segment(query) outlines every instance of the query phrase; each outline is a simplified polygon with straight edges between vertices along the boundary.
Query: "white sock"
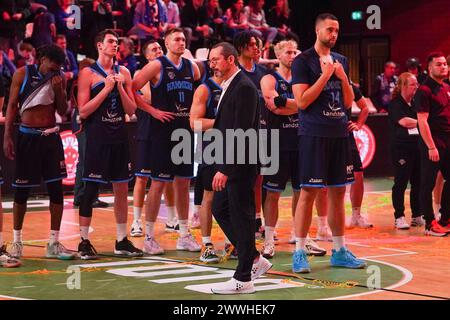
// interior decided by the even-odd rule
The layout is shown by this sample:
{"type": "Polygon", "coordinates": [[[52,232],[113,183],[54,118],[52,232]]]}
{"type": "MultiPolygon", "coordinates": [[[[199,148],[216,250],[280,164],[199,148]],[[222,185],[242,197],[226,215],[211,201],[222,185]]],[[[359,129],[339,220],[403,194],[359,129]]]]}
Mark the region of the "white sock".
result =
{"type": "Polygon", "coordinates": [[[199,214],[201,206],[202,205],[194,205],[194,213],[199,214]]]}
{"type": "Polygon", "coordinates": [[[140,207],[133,206],[133,210],[134,220],[138,220],[141,219],[142,209],[144,208],[140,207]]]}
{"type": "Polygon", "coordinates": [[[339,248],[345,247],[345,237],[343,236],[332,236],[333,246],[333,248],[337,251],[341,249],[339,248]]]}
{"type": "Polygon", "coordinates": [[[202,244],[205,245],[209,243],[212,243],[211,236],[209,236],[203,237],[202,235],[202,244]]]}
{"type": "Polygon", "coordinates": [[[274,235],[275,227],[265,226],[265,237],[266,241],[271,242],[275,241],[274,240],[274,235]]]}
{"type": "Polygon", "coordinates": [[[353,207],[352,210],[352,215],[355,216],[359,216],[361,215],[360,210],[361,212],[361,208],[359,207],[353,207]]]}
{"type": "Polygon", "coordinates": [[[154,229],[155,222],[147,221],[145,223],[146,235],[146,239],[153,238],[154,238],[155,234],[154,229]]]}
{"type": "Polygon", "coordinates": [[[433,209],[435,214],[439,213],[439,211],[441,207],[440,203],[437,203],[433,202],[433,209]]]}
{"type": "Polygon", "coordinates": [[[1,231],[0,234],[0,247],[3,246],[3,236],[1,231]]]}
{"type": "Polygon", "coordinates": [[[175,206],[170,206],[172,207],[167,206],[168,215],[167,217],[167,221],[174,221],[176,218],[176,210],[175,206]]]}
{"type": "Polygon", "coordinates": [[[326,228],[327,226],[327,216],[318,216],[318,227],[321,228],[326,228]]]}
{"type": "Polygon", "coordinates": [[[256,212],[256,219],[261,219],[261,212],[256,212]]]}
{"type": "Polygon", "coordinates": [[[86,239],[86,241],[89,237],[89,226],[80,226],[80,235],[82,239],[86,239]]]}
{"type": "Polygon", "coordinates": [[[22,232],[21,228],[20,230],[15,230],[14,228],[13,232],[13,236],[14,242],[22,242],[22,232]]]}
{"type": "Polygon", "coordinates": [[[295,240],[296,247],[296,251],[301,250],[305,250],[306,248],[306,239],[308,238],[304,238],[296,237],[295,240]]]}
{"type": "Polygon", "coordinates": [[[180,236],[184,236],[187,235],[188,231],[188,220],[179,220],[179,232],[180,236]]]}
{"type": "Polygon", "coordinates": [[[117,241],[119,242],[123,240],[127,235],[127,223],[122,223],[124,224],[116,224],[117,234],[117,241]]]}
{"type": "Polygon", "coordinates": [[[50,236],[49,243],[52,244],[59,241],[59,230],[51,230],[50,232],[50,236]]]}

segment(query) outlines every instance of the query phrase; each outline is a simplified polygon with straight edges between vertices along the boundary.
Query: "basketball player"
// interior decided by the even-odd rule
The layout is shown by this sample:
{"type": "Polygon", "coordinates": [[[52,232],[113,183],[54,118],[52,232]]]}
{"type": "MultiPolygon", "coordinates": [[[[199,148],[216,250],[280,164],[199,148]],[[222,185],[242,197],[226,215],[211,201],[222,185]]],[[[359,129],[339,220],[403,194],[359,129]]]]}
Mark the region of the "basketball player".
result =
{"type": "Polygon", "coordinates": [[[42,177],[47,186],[50,202],[51,223],[50,240],[47,246],[46,258],[73,259],[74,255],[59,242],[59,233],[63,212],[63,202],[62,179],[67,176],[61,139],[58,133],[59,129],[56,125],[55,111],[62,116],[67,109],[66,82],[61,68],[65,60],[64,51],[55,45],[50,45],[42,48],[38,53],[38,64],[26,66],[18,69],[13,77],[5,124],[4,147],[5,156],[9,159],[16,161],[16,171],[13,185],[16,189],[14,197],[13,213],[14,217],[14,238],[11,255],[16,258],[21,258],[23,249],[22,238],[22,228],[27,206],[27,201],[32,187],[40,185],[42,177]],[[17,138],[17,146],[14,152],[13,133],[13,125],[18,111],[20,113],[21,121],[17,138]]]}
{"type": "MultiPolygon", "coordinates": [[[[218,262],[219,258],[215,250],[211,239],[212,219],[212,202],[214,193],[212,187],[212,181],[216,172],[214,165],[206,163],[202,161],[198,168],[196,183],[199,183],[203,188],[203,196],[201,206],[199,211],[200,215],[200,224],[203,244],[200,259],[202,262],[213,263],[218,262]]],[[[197,88],[194,94],[190,117],[191,128],[195,130],[199,129],[203,131],[213,128],[215,118],[217,111],[217,106],[222,90],[219,84],[222,80],[219,73],[216,72],[213,77],[207,78],[204,83],[197,88]],[[196,124],[200,124],[200,128],[195,128],[196,124]]],[[[205,150],[209,143],[206,141],[201,141],[201,151],[205,150]]]]}
{"type": "MultiPolygon", "coordinates": [[[[0,191],[0,267],[10,268],[13,267],[19,267],[21,264],[20,260],[12,257],[7,251],[6,244],[4,243],[3,236],[3,213],[1,199],[1,188],[0,191]]],[[[0,167],[0,186],[4,183],[2,175],[1,166],[0,167]]]]}
{"type": "Polygon", "coordinates": [[[127,238],[127,224],[128,206],[127,202],[128,184],[131,178],[127,130],[125,124],[125,114],[132,115],[135,111],[135,101],[131,89],[131,76],[126,67],[115,65],[114,58],[118,49],[118,36],[113,30],[107,29],[98,34],[95,41],[99,57],[97,61],[88,68],[84,68],[80,73],[78,85],[78,103],[80,114],[86,134],[86,144],[85,165],[83,179],[86,183],[85,193],[81,202],[79,210],[79,218],[81,241],[78,248],[81,259],[85,260],[98,258],[95,249],[89,240],[89,228],[92,218],[92,202],[98,191],[99,183],[112,183],[114,195],[114,209],[117,231],[114,253],[118,255],[129,256],[142,256],[142,251],[136,248],[127,238]]]}
{"type": "MultiPolygon", "coordinates": [[[[137,132],[136,137],[138,148],[135,174],[136,178],[133,193],[133,213],[134,217],[130,232],[130,237],[139,237],[143,236],[143,228],[141,220],[141,216],[144,203],[145,193],[147,183],[150,176],[150,142],[151,138],[150,133],[150,120],[151,116],[158,118],[158,110],[152,107],[149,103],[151,100],[150,84],[146,84],[140,91],[142,95],[137,95],[136,100],[138,108],[136,111],[137,121],[137,132]]],[[[173,232],[178,230],[176,218],[176,213],[174,205],[174,196],[172,183],[168,183],[164,192],[164,197],[168,215],[166,223],[166,231],[173,232]]],[[[162,49],[157,41],[152,40],[144,44],[142,51],[147,61],[149,62],[163,55],[162,49]]],[[[173,114],[169,113],[162,113],[173,119],[173,114]]],[[[140,72],[139,69],[136,74],[140,72]]]]}
{"type": "MultiPolygon", "coordinates": [[[[259,98],[259,105],[261,120],[260,118],[261,128],[265,128],[267,115],[266,108],[264,108],[264,99],[261,92],[261,80],[264,75],[268,74],[268,70],[264,67],[254,62],[260,54],[258,44],[258,35],[251,31],[243,31],[235,35],[233,42],[234,46],[238,52],[238,57],[239,67],[243,72],[254,84],[258,90],[259,98]]],[[[256,238],[263,238],[263,232],[261,216],[262,202],[262,176],[258,174],[255,184],[255,194],[256,216],[256,238]]]]}
{"type": "MultiPolygon", "coordinates": [[[[261,85],[262,93],[269,111],[266,118],[268,131],[270,135],[271,129],[275,129],[279,130],[279,137],[280,163],[278,172],[274,175],[266,176],[263,177],[263,187],[267,193],[264,203],[265,239],[262,254],[265,258],[272,258],[275,253],[274,233],[278,217],[278,204],[281,192],[285,189],[288,180],[290,180],[292,185],[293,191],[292,202],[293,216],[297,204],[300,192],[300,185],[298,177],[298,140],[297,136],[298,126],[298,115],[297,107],[292,92],[291,79],[292,81],[291,66],[293,61],[297,53],[297,43],[292,40],[279,42],[275,47],[275,53],[280,64],[276,71],[263,77],[261,81],[261,85]]],[[[308,254],[322,255],[326,254],[326,250],[320,248],[309,238],[306,247],[308,254]]]]}
{"type": "Polygon", "coordinates": [[[330,51],[336,42],[339,31],[339,24],[336,17],[330,14],[321,14],[316,19],[315,26],[317,39],[314,46],[296,57],[292,65],[293,85],[293,93],[299,110],[299,145],[300,181],[302,189],[296,210],[295,217],[296,250],[293,255],[293,272],[304,273],[312,271],[306,256],[306,238],[311,222],[314,199],[321,188],[327,187],[329,203],[328,221],[333,235],[333,247],[331,261],[331,266],[353,268],[365,268],[365,262],[356,258],[346,247],[344,238],[345,222],[345,210],[344,205],[345,185],[354,182],[353,169],[348,142],[348,120],[345,110],[351,107],[354,97],[353,90],[347,75],[348,71],[348,62],[344,56],[330,51]]]}
{"type": "Polygon", "coordinates": [[[175,116],[173,120],[168,115],[164,114],[161,121],[152,117],[150,125],[150,133],[152,138],[151,151],[152,158],[151,165],[151,176],[152,182],[147,196],[145,213],[146,219],[146,237],[144,243],[144,252],[150,254],[161,254],[165,252],[155,239],[154,225],[159,211],[162,193],[166,184],[173,181],[175,192],[175,202],[179,219],[179,237],[177,243],[177,250],[200,251],[201,249],[194,237],[189,233],[188,226],[189,204],[189,190],[190,180],[193,176],[193,136],[189,122],[189,113],[194,92],[193,82],[201,77],[197,65],[181,57],[185,50],[185,37],[181,29],[175,28],[167,33],[165,39],[167,54],[152,61],[146,65],[133,81],[133,92],[140,89],[150,80],[151,88],[152,106],[160,112],[172,112],[175,116]],[[190,162],[176,165],[172,162],[171,153],[175,142],[171,141],[172,132],[179,128],[185,129],[191,136],[191,153],[190,162]]]}

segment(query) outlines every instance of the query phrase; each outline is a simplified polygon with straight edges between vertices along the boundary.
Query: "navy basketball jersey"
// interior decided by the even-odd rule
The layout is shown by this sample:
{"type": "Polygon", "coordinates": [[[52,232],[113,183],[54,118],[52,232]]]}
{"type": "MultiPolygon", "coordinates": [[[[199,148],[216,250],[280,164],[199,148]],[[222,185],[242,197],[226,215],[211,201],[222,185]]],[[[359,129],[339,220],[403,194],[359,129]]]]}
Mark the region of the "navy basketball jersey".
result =
{"type": "Polygon", "coordinates": [[[50,78],[57,74],[57,72],[50,72],[44,76],[39,71],[39,67],[37,64],[25,66],[25,77],[19,92],[19,102],[20,108],[28,96],[41,84],[45,82],[50,78]]]}
{"type": "MultiPolygon", "coordinates": [[[[311,103],[305,110],[299,110],[299,135],[304,135],[322,137],[348,137],[346,109],[343,102],[342,82],[333,74],[316,100],[311,103]]],[[[307,84],[311,86],[320,78],[321,74],[320,58],[313,46],[296,57],[292,65],[292,84],[307,84]]],[[[338,61],[342,64],[347,76],[349,72],[349,68],[347,58],[335,52],[330,52],[333,62],[338,61]]]]}
{"type": "MultiPolygon", "coordinates": [[[[204,118],[211,119],[215,119],[217,114],[218,108],[217,110],[219,100],[222,92],[222,87],[214,81],[212,77],[205,80],[203,84],[208,90],[208,98],[206,106],[206,110],[204,118]]],[[[203,150],[213,141],[206,141],[204,138],[201,142],[202,150],[203,150]]]]}
{"type": "Polygon", "coordinates": [[[190,109],[192,104],[194,91],[194,72],[191,63],[188,59],[182,58],[181,63],[179,67],[176,66],[165,56],[157,58],[161,64],[160,78],[158,83],[151,85],[152,106],[163,111],[173,112],[175,115],[175,119],[163,125],[160,121],[152,120],[151,131],[156,125],[155,130],[159,130],[162,125],[166,128],[171,125],[172,129],[183,128],[190,130],[189,117],[190,109]]]}
{"type": "Polygon", "coordinates": [[[203,83],[209,91],[207,104],[206,107],[206,111],[205,118],[211,119],[215,119],[217,112],[218,103],[222,92],[222,89],[219,84],[216,83],[213,79],[214,78],[208,78],[203,83]]]}
{"type": "MultiPolygon", "coordinates": [[[[86,134],[97,142],[109,144],[128,142],[127,131],[125,125],[125,113],[121,101],[120,95],[116,84],[113,90],[108,95],[98,108],[90,115],[85,119],[83,123],[86,130],[86,134]]],[[[104,88],[105,84],[104,80],[101,80],[93,85],[90,90],[90,99],[93,99],[104,88]]],[[[108,75],[98,61],[90,66],[90,70],[106,78],[108,75]]],[[[114,72],[119,74],[119,66],[114,65],[114,72]]]]}
{"type": "MultiPolygon", "coordinates": [[[[267,125],[268,129],[279,129],[280,139],[280,151],[298,150],[298,140],[297,135],[299,123],[297,114],[289,115],[277,115],[269,111],[268,110],[267,125]]],[[[272,74],[276,81],[276,90],[279,96],[283,97],[287,99],[292,99],[294,98],[292,90],[292,86],[291,82],[283,78],[277,71],[272,74]]]]}
{"type": "Polygon", "coordinates": [[[239,63],[239,67],[244,74],[251,80],[256,87],[258,92],[259,100],[258,104],[260,112],[260,125],[263,129],[266,125],[268,113],[266,112],[268,111],[265,106],[265,102],[261,91],[261,87],[260,82],[262,78],[270,72],[266,68],[258,64],[253,63],[252,70],[248,71],[241,65],[239,63]]]}

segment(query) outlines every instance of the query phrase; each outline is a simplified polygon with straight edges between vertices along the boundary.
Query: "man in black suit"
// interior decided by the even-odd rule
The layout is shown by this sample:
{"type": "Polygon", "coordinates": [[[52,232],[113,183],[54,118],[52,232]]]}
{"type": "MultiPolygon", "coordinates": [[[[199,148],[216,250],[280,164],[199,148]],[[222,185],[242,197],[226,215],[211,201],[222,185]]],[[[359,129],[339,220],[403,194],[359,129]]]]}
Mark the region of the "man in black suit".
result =
{"type": "Polygon", "coordinates": [[[215,218],[227,237],[238,250],[238,265],[233,278],[212,288],[212,292],[218,294],[230,294],[251,293],[255,292],[253,281],[271,268],[272,264],[260,255],[255,246],[255,206],[253,189],[257,173],[256,161],[249,161],[258,152],[255,147],[253,156],[250,149],[256,145],[250,143],[251,139],[245,139],[244,149],[234,147],[234,151],[230,149],[230,145],[239,146],[236,142],[237,130],[242,130],[256,139],[259,125],[258,95],[256,87],[239,69],[237,63],[237,51],[230,43],[219,43],[211,49],[210,58],[211,69],[223,78],[222,88],[223,90],[219,100],[214,129],[219,130],[223,138],[223,155],[227,155],[225,160],[216,162],[217,172],[213,179],[212,187],[215,192],[213,200],[212,211],[215,218]],[[229,129],[234,131],[234,145],[229,140],[229,129]],[[236,161],[242,154],[246,155],[244,163],[236,161]],[[233,158],[228,156],[233,153],[233,158]]]}

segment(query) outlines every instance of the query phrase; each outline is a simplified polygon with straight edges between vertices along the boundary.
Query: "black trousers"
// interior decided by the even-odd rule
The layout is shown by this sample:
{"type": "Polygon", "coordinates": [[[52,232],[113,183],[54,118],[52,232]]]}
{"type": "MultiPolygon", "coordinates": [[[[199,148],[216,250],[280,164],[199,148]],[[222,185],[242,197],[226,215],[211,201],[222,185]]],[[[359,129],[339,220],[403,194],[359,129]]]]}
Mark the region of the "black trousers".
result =
{"type": "Polygon", "coordinates": [[[392,159],[394,167],[394,184],[392,188],[392,201],[394,209],[394,213],[395,219],[402,217],[405,209],[404,202],[404,194],[409,181],[411,185],[410,200],[410,205],[412,213],[412,217],[418,217],[422,215],[420,205],[420,156],[418,144],[406,144],[393,144],[391,151],[392,159]]]}
{"type": "Polygon", "coordinates": [[[228,179],[225,189],[219,192],[214,193],[212,208],[212,212],[219,225],[227,237],[237,249],[238,253],[238,265],[234,274],[234,278],[239,281],[247,282],[251,280],[251,269],[255,258],[260,255],[255,246],[255,214],[254,187],[256,176],[256,169],[245,171],[228,179]]]}
{"type": "Polygon", "coordinates": [[[420,199],[421,203],[422,213],[428,225],[434,220],[434,215],[432,203],[432,192],[434,188],[438,171],[440,170],[445,180],[441,200],[441,210],[440,208],[441,217],[440,224],[445,225],[449,224],[450,215],[450,141],[447,143],[440,143],[436,144],[440,157],[440,162],[433,162],[429,160],[428,149],[422,139],[419,143],[421,158],[421,195],[420,199]]]}

